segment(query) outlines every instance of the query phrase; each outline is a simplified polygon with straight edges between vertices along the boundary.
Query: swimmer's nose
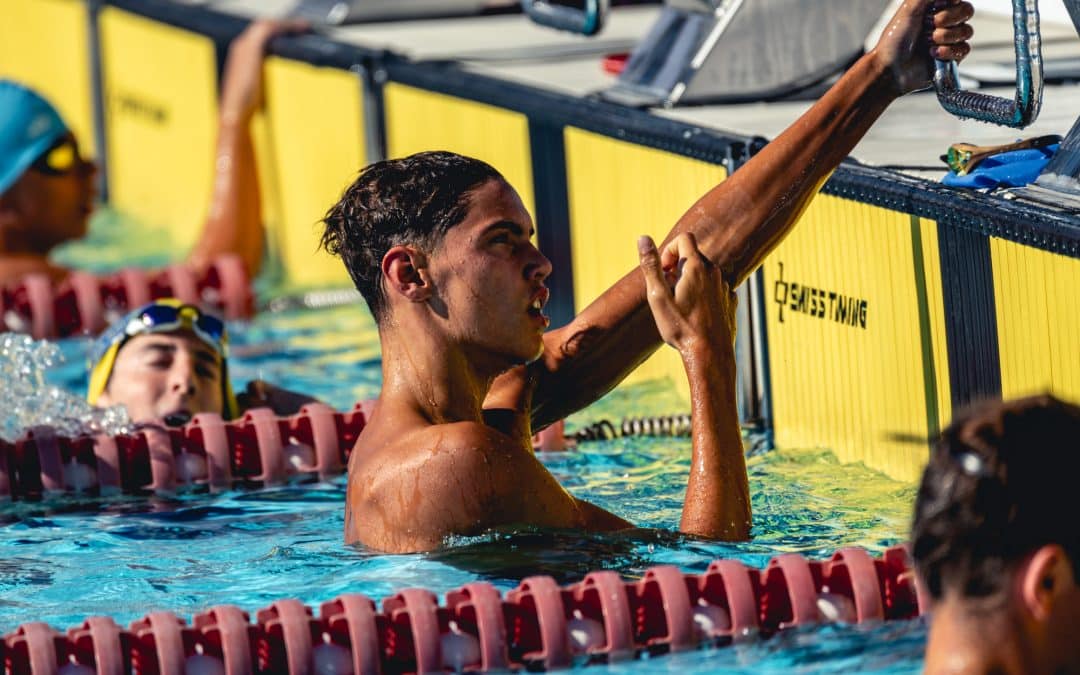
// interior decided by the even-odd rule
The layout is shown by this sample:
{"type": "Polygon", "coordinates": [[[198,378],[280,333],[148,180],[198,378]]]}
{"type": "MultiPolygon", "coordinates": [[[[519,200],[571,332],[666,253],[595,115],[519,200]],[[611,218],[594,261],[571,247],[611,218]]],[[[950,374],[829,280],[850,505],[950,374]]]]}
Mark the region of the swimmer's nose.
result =
{"type": "Polygon", "coordinates": [[[552,271],[552,264],[548,258],[533,246],[533,258],[526,269],[526,275],[528,279],[533,280],[542,281],[548,277],[552,271]]]}
{"type": "Polygon", "coordinates": [[[193,364],[188,363],[186,359],[176,359],[170,371],[169,378],[170,376],[169,387],[170,391],[179,393],[183,395],[191,396],[195,394],[195,376],[193,364]]]}

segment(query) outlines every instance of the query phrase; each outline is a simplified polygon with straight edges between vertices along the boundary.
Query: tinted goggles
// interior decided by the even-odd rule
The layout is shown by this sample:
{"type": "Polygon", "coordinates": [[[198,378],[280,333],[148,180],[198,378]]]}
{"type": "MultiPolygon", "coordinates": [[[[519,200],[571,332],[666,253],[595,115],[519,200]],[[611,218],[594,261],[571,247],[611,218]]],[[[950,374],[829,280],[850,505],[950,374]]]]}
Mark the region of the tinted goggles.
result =
{"type": "Polygon", "coordinates": [[[227,340],[224,323],[216,317],[202,312],[195,306],[183,304],[174,306],[169,304],[152,304],[128,322],[124,332],[129,337],[142,334],[165,332],[181,329],[191,330],[202,340],[212,347],[222,356],[226,356],[227,340]]]}
{"type": "Polygon", "coordinates": [[[80,154],[77,142],[69,135],[59,139],[35,160],[31,167],[38,172],[46,175],[57,176],[67,175],[82,165],[84,161],[80,154]]]}

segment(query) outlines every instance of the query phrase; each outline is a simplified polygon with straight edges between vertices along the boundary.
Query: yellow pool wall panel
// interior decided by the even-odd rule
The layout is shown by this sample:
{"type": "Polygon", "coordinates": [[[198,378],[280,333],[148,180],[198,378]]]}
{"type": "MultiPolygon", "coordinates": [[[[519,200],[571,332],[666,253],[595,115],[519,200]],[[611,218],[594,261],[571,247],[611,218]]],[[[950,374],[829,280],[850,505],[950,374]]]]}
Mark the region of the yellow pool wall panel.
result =
{"type": "Polygon", "coordinates": [[[110,197],[113,206],[148,227],[166,229],[179,253],[186,253],[197,240],[205,220],[212,187],[217,121],[217,88],[215,46],[209,38],[107,6],[99,16],[110,197]]]}
{"type": "Polygon", "coordinates": [[[790,235],[764,262],[764,284],[773,413],[777,446],[790,448],[823,447],[832,449],[842,462],[860,462],[904,482],[916,481],[928,456],[928,440],[949,417],[949,381],[936,224],[896,212],[828,195],[817,196],[790,235]]]}
{"type": "Polygon", "coordinates": [[[361,84],[356,74],[344,70],[320,67],[277,57],[268,57],[264,70],[266,113],[276,189],[267,188],[268,180],[259,180],[269,199],[271,191],[279,207],[277,220],[268,218],[268,235],[281,261],[286,280],[291,285],[303,287],[353,285],[341,261],[318,248],[322,232],[321,220],[330,206],[337,201],[365,163],[366,154],[361,84]]]}
{"type": "MultiPolygon", "coordinates": [[[[579,312],[627,273],[638,268],[637,238],[648,233],[659,241],[703,194],[727,176],[723,167],[675,154],[622,141],[568,126],[564,132],[572,251],[575,306],[579,312]]],[[[685,400],[689,401],[689,390],[681,360],[675,350],[664,346],[626,379],[628,383],[660,378],[670,378],[685,400]]]]}
{"type": "Polygon", "coordinates": [[[1075,289],[1080,286],[1080,260],[1028,247],[992,237],[990,243],[993,274],[1003,397],[1008,398],[1049,392],[1071,401],[1080,401],[1080,298],[1075,289]]]}
{"type": "Polygon", "coordinates": [[[54,105],[79,141],[81,151],[87,156],[97,156],[94,133],[88,10],[86,3],[80,0],[1,0],[0,5],[0,78],[12,79],[35,89],[54,105]]]}
{"type": "Polygon", "coordinates": [[[389,157],[398,158],[424,151],[445,150],[480,159],[494,166],[518,192],[530,213],[535,214],[531,152],[527,117],[520,113],[472,101],[391,82],[384,87],[384,102],[387,152],[389,157]]]}

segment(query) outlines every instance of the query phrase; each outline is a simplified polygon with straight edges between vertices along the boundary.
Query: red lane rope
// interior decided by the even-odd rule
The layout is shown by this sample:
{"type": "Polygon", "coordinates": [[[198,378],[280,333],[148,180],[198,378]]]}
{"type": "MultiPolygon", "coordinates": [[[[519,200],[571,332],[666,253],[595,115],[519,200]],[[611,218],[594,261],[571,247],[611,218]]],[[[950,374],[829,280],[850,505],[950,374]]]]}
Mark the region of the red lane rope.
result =
{"type": "Polygon", "coordinates": [[[364,407],[372,404],[362,402],[349,412],[337,412],[323,403],[308,404],[292,417],[277,417],[269,409],[253,409],[237,420],[225,421],[215,413],[198,414],[184,427],[146,426],[129,434],[61,438],[51,427],[36,427],[12,444],[0,439],[0,499],[31,500],[55,494],[77,492],[94,495],[124,492],[133,494],[168,493],[183,485],[206,485],[213,489],[260,484],[265,487],[279,484],[296,475],[314,475],[323,480],[343,473],[352,448],[365,423],[364,407]]]}
{"type": "Polygon", "coordinates": [[[65,337],[80,334],[97,334],[126,311],[160,298],[175,297],[184,302],[217,310],[228,320],[249,317],[253,312],[253,297],[243,264],[237,256],[226,255],[218,258],[199,279],[187,265],[174,265],[152,274],[138,269],[126,269],[113,274],[99,276],[83,272],[74,272],[56,286],[44,275],[29,275],[20,282],[0,290],[0,329],[28,333],[36,339],[65,337]]]}
{"type": "Polygon", "coordinates": [[[860,548],[843,548],[826,561],[810,561],[797,554],[780,554],[761,571],[727,559],[713,562],[704,574],[686,574],[670,566],[651,567],[640,581],[626,581],[610,570],[591,573],[579,582],[561,587],[549,576],[532,576],[504,596],[487,582],[474,582],[446,594],[443,605],[428,589],[406,589],[382,600],[380,612],[371,598],[358,594],[344,595],[322,604],[317,615],[297,599],[279,600],[251,615],[233,605],[219,605],[194,616],[191,623],[169,612],[153,612],[123,628],[107,617],[93,617],[62,633],[41,622],[23,623],[0,643],[6,675],[50,675],[94,671],[110,675],[160,675],[196,672],[241,674],[254,673],[423,673],[504,671],[509,668],[558,669],[578,661],[601,662],[696,648],[704,644],[719,646],[831,619],[823,602],[856,607],[848,622],[908,619],[920,615],[923,593],[916,587],[907,549],[898,545],[876,559],[860,548]]]}

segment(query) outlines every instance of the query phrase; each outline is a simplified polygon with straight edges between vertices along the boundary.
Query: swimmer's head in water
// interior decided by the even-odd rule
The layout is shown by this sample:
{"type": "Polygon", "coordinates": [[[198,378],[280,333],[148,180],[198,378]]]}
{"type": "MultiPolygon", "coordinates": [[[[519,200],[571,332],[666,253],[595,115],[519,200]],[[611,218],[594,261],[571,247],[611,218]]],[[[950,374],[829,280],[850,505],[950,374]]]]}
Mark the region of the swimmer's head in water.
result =
{"type": "Polygon", "coordinates": [[[221,320],[174,299],[163,299],[140,307],[113,324],[95,342],[91,351],[88,399],[93,404],[126,405],[133,422],[169,417],[179,423],[200,412],[219,412],[228,419],[236,416],[238,409],[227,371],[227,333],[221,320]]]}
{"type": "Polygon", "coordinates": [[[0,79],[0,224],[6,229],[5,240],[8,246],[22,252],[46,253],[59,243],[84,235],[96,194],[94,185],[95,165],[82,158],[75,138],[52,105],[33,90],[14,82],[0,79]]]}
{"type": "Polygon", "coordinates": [[[465,219],[475,190],[489,181],[505,181],[498,171],[485,162],[448,152],[424,152],[400,159],[382,161],[365,167],[336,204],[326,214],[322,246],[330,253],[341,257],[358,290],[364,297],[377,321],[382,321],[386,312],[386,301],[381,284],[381,266],[383,258],[394,245],[412,244],[429,253],[437,248],[448,230],[465,219]]]}
{"type": "Polygon", "coordinates": [[[4,192],[48,150],[51,145],[67,133],[67,127],[54,107],[36,92],[20,84],[7,80],[0,80],[0,195],[4,192]]]}
{"type": "Polygon", "coordinates": [[[984,598],[1005,592],[1015,567],[1041,546],[1059,544],[1069,557],[1076,583],[1080,583],[1080,519],[1075,518],[1077,482],[1080,471],[1080,408],[1046,395],[1007,402],[987,402],[958,416],[942,434],[930,456],[917,497],[912,535],[913,556],[933,598],[953,593],[961,597],[984,598]]]}

